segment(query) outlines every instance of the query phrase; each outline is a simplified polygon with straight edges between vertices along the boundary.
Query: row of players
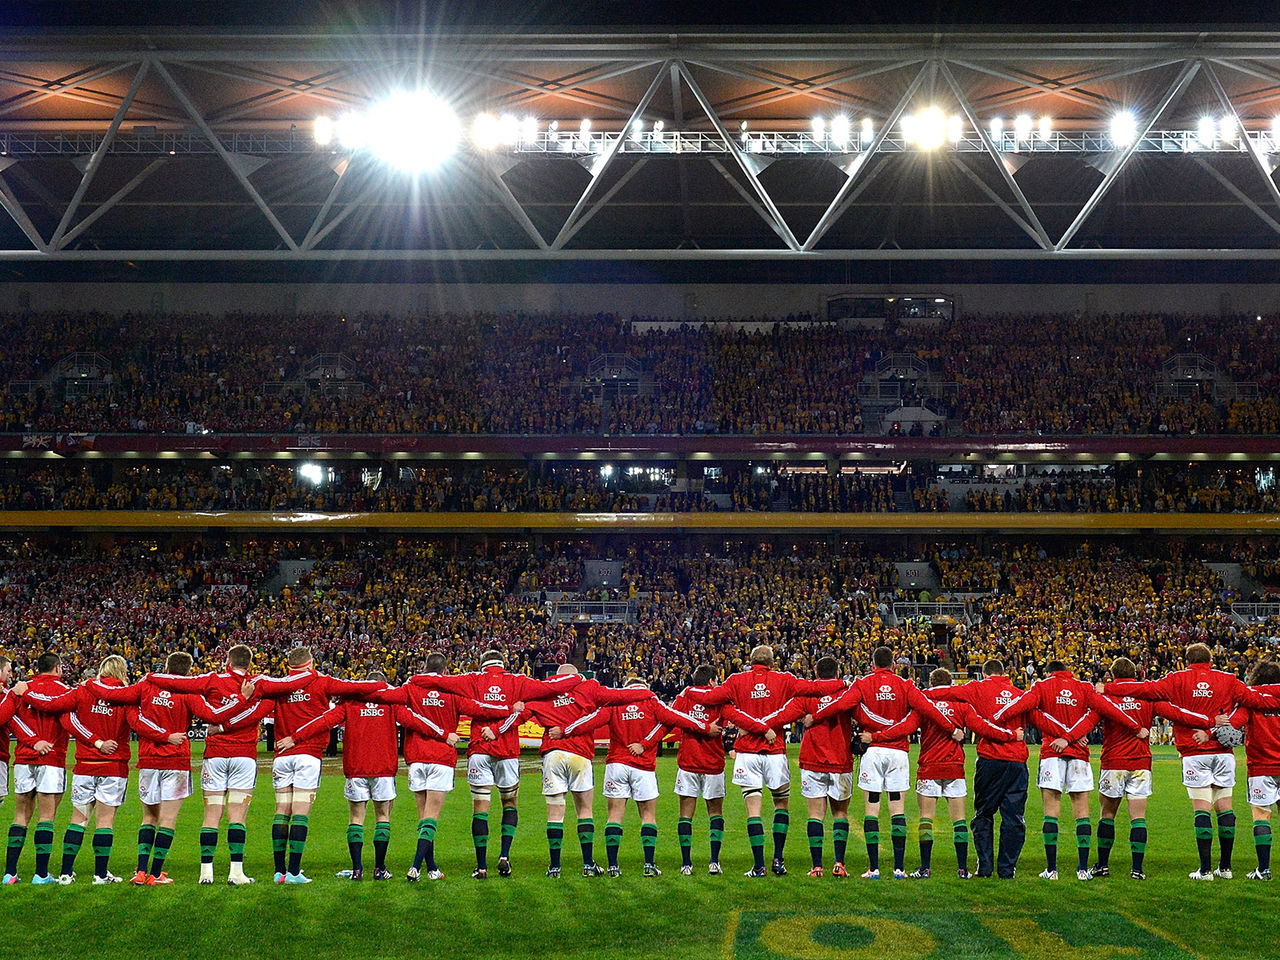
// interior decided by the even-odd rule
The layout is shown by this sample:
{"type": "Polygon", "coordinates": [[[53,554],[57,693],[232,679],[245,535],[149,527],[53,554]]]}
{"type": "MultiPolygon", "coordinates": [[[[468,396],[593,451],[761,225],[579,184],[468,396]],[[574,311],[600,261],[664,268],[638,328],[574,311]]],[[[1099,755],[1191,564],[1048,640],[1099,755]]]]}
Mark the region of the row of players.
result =
{"type": "MultiPolygon", "coordinates": [[[[172,883],[164,869],[181,803],[192,792],[188,730],[193,717],[209,724],[201,776],[206,815],[200,836],[200,883],[211,883],[222,817],[228,819],[229,884],[253,883],[243,870],[247,810],[256,783],[259,722],[273,714],[278,736],[272,774],[276,805],[271,829],[276,883],[307,883],[302,860],[329,730],[343,724],[351,877],[362,878],[366,805],[375,805],[375,878],[384,879],[397,760],[397,724],[405,729],[404,752],[418,809],[417,850],[407,879],[443,877],[433,852],[438,816],[453,784],[460,718],[474,722],[467,758],[477,879],[487,877],[490,803],[496,787],[502,807],[498,874],[508,876],[518,819],[519,721],[530,717],[543,725],[543,791],[547,804],[548,876],[559,877],[567,801],[572,795],[584,876],[595,876],[592,760],[598,733],[610,737],[605,769],[607,873],[616,877],[626,801],[639,808],[645,876],[657,876],[656,757],[662,737],[678,732],[677,778],[682,873],[692,873],[693,813],[701,797],[710,818],[710,873],[720,873],[725,775],[724,727],[737,727],[732,779],[744,795],[754,877],[765,877],[764,791],[772,799],[773,874],[784,875],[791,787],[783,728],[797,721],[805,726],[799,759],[813,877],[824,876],[825,818],[831,812],[835,877],[844,877],[855,752],[862,752],[857,781],[866,798],[862,832],[869,862],[863,878],[879,879],[880,800],[889,803],[894,878],[906,878],[908,737],[919,729],[921,745],[917,774],[920,867],[910,876],[927,879],[932,870],[933,820],[939,798],[948,804],[960,878],[969,878],[964,741],[966,729],[978,736],[973,835],[979,877],[1013,878],[1025,836],[1028,755],[1019,721],[1027,717],[1044,735],[1038,778],[1044,804],[1045,879],[1057,879],[1058,824],[1064,792],[1075,816],[1078,879],[1107,876],[1119,805],[1128,799],[1133,879],[1144,879],[1145,807],[1152,785],[1148,730],[1155,715],[1171,719],[1192,806],[1200,862],[1191,879],[1230,878],[1234,835],[1235,731],[1246,730],[1249,790],[1258,863],[1249,878],[1270,879],[1270,813],[1280,796],[1280,665],[1259,663],[1248,687],[1232,674],[1212,669],[1209,648],[1195,643],[1186,652],[1188,668],[1152,682],[1137,682],[1133,664],[1122,657],[1111,666],[1113,681],[1096,689],[1057,663],[1025,693],[1010,683],[999,660],[986,663],[984,679],[953,687],[947,670],[935,670],[924,692],[894,673],[889,648],[874,651],[872,671],[846,687],[832,658],[819,660],[814,681],[776,670],[768,646],[752,650],[750,668],[713,686],[711,667],[700,667],[670,708],[634,677],[621,689],[606,688],[567,666],[546,682],[508,672],[498,651],[487,652],[477,673],[446,675],[443,655],[428,656],[426,672],[393,689],[378,674],[365,681],[341,681],[317,672],[307,648],[293,649],[287,678],[254,677],[249,648],[231,647],[224,672],[191,676],[189,655],[171,654],[164,672],[126,686],[126,663],[113,655],[102,662],[98,677],[73,688],[63,683],[57,654],[42,655],[34,677],[3,692],[0,733],[9,725],[18,741],[14,769],[15,817],[9,833],[4,883],[14,884],[31,817],[36,814],[34,884],[70,883],[89,822],[94,819],[95,884],[120,882],[109,870],[115,814],[125,797],[132,730],[139,734],[138,787],[144,811],[135,884],[172,883]],[[65,792],[68,736],[78,740],[71,787],[74,812],[64,837],[61,873],[50,874],[55,812],[65,792]],[[1086,736],[1104,722],[1097,861],[1089,868],[1092,833],[1088,804],[1094,781],[1086,736]],[[1210,860],[1215,809],[1221,858],[1215,871],[1210,860]],[[994,846],[995,813],[1001,816],[999,854],[994,846]]],[[[0,657],[0,685],[8,686],[13,666],[0,657]]]]}

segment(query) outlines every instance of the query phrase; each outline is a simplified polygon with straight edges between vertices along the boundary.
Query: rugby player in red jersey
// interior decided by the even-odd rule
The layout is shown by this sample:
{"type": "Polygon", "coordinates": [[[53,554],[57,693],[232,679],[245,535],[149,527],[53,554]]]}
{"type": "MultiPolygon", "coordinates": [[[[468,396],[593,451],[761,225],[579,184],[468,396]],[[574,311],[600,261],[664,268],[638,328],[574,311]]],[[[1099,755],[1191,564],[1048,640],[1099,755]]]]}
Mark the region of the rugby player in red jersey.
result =
{"type": "MultiPolygon", "coordinates": [[[[777,876],[786,874],[784,851],[789,825],[790,770],[783,739],[776,737],[770,742],[760,735],[744,730],[737,740],[733,782],[742,789],[747,817],[747,832],[753,855],[753,867],[746,875],[757,878],[765,877],[763,824],[762,820],[763,788],[770,789],[774,807],[773,828],[774,849],[773,871],[777,876]]],[[[749,669],[730,676],[723,683],[700,695],[701,702],[708,706],[732,703],[746,715],[760,720],[776,712],[796,695],[837,693],[845,688],[841,679],[808,681],[774,668],[774,652],[769,646],[759,645],[751,650],[749,669]]]]}
{"type": "MultiPolygon", "coordinates": [[[[1097,834],[1097,860],[1090,873],[1096,878],[1109,876],[1109,859],[1115,836],[1115,819],[1122,799],[1126,799],[1130,823],[1131,879],[1145,880],[1144,859],[1148,836],[1145,812],[1152,785],[1150,737],[1139,738],[1134,731],[1110,721],[1104,721],[1099,784],[1101,811],[1097,834]]],[[[1157,716],[1205,730],[1213,723],[1210,718],[1164,702],[1139,700],[1129,696],[1110,696],[1110,700],[1120,709],[1148,730],[1157,716]]],[[[1109,670],[1112,678],[1119,681],[1136,679],[1136,667],[1127,657],[1114,659],[1109,670]]]]}
{"type": "MultiPolygon", "coordinates": [[[[1272,810],[1280,801],[1280,715],[1238,707],[1232,713],[1214,718],[1219,722],[1245,731],[1248,795],[1251,808],[1257,867],[1246,875],[1249,880],[1267,881],[1271,880],[1272,810]]],[[[1259,692],[1274,695],[1280,694],[1280,665],[1270,661],[1260,661],[1251,672],[1248,684],[1259,692]]]]}
{"type": "MultiPolygon", "coordinates": [[[[1231,803],[1236,776],[1234,751],[1214,738],[1196,738],[1196,728],[1174,721],[1175,744],[1182,759],[1183,781],[1192,802],[1199,866],[1188,875],[1191,880],[1208,881],[1230,878],[1236,821],[1231,803]],[[1217,811],[1220,860],[1216,871],[1211,864],[1213,825],[1211,810],[1217,811]]],[[[1231,713],[1238,705],[1261,710],[1280,710],[1280,700],[1248,688],[1236,675],[1212,669],[1212,652],[1206,644],[1194,643],[1185,648],[1186,669],[1172,672],[1157,681],[1118,681],[1105,685],[1103,692],[1114,695],[1129,695],[1137,699],[1168,702],[1191,712],[1212,717],[1231,713]]]]}
{"type": "MultiPolygon", "coordinates": [[[[674,789],[679,805],[677,831],[682,857],[681,874],[692,875],[692,844],[693,818],[699,797],[704,801],[709,820],[709,875],[719,875],[723,873],[719,858],[724,835],[723,803],[726,791],[725,780],[725,766],[726,754],[723,736],[704,735],[687,731],[680,734],[677,755],[677,770],[674,789]]],[[[724,725],[725,706],[706,704],[701,697],[710,691],[715,672],[708,663],[696,667],[691,676],[691,683],[672,701],[672,708],[705,722],[724,725]]]]}

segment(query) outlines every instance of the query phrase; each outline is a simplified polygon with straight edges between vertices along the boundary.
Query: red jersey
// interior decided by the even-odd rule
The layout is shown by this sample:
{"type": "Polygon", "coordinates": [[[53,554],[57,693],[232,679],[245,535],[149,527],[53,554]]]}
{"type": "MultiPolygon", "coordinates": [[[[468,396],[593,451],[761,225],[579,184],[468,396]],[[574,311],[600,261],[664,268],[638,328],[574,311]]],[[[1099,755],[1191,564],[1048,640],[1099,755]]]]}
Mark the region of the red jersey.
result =
{"type": "Polygon", "coordinates": [[[344,776],[348,778],[379,777],[395,777],[399,769],[397,723],[423,736],[444,739],[446,733],[441,727],[412,713],[407,707],[367,701],[346,700],[298,728],[294,739],[311,739],[324,735],[335,726],[342,725],[345,729],[342,754],[344,776]]]}
{"type": "MultiPolygon", "coordinates": [[[[199,695],[215,708],[242,702],[241,685],[251,677],[245,671],[228,670],[223,672],[184,676],[155,673],[148,674],[146,679],[160,687],[178,692],[199,695]]],[[[233,757],[256,759],[258,751],[259,729],[257,723],[250,724],[242,723],[229,732],[224,726],[223,731],[209,735],[205,742],[204,757],[208,759],[233,757]]]]}
{"type": "MultiPolygon", "coordinates": [[[[1238,707],[1229,716],[1231,725],[1246,732],[1245,746],[1248,777],[1280,776],[1280,715],[1238,707]]],[[[1274,695],[1280,694],[1280,683],[1253,687],[1258,692],[1274,695]]]]}
{"type": "Polygon", "coordinates": [[[0,744],[0,764],[8,765],[10,755],[10,724],[22,699],[11,690],[7,689],[0,691],[0,744]]]}
{"type": "Polygon", "coordinates": [[[962,743],[955,740],[952,735],[953,728],[966,728],[978,735],[997,743],[1019,742],[1014,730],[992,723],[983,718],[972,705],[960,700],[943,699],[952,686],[931,688],[927,693],[932,701],[953,726],[944,728],[933,722],[923,722],[920,726],[920,749],[917,768],[917,778],[923,780],[961,779],[965,777],[965,755],[962,743]]]}
{"type": "Polygon", "coordinates": [[[62,725],[59,716],[54,713],[43,712],[36,707],[56,702],[73,690],[59,678],[50,674],[36,674],[28,683],[28,688],[13,716],[12,724],[21,733],[13,761],[18,764],[65,767],[69,735],[62,725]],[[42,756],[33,749],[34,743],[43,740],[53,744],[53,750],[42,756]]]}
{"type": "MultiPolygon", "coordinates": [[[[888,728],[902,720],[914,709],[918,711],[948,731],[952,729],[951,721],[915,685],[901,677],[888,668],[878,668],[857,681],[841,695],[814,714],[815,722],[842,712],[850,712],[861,705],[859,719],[881,728],[888,728]]],[[[908,734],[904,733],[899,737],[883,742],[881,746],[906,752],[909,748],[908,734]]]]}
{"type": "Polygon", "coordinates": [[[995,722],[1011,722],[1030,713],[1044,740],[1040,750],[1042,757],[1051,741],[1061,738],[1067,741],[1067,747],[1059,754],[1050,754],[1068,760],[1089,760],[1089,744],[1081,742],[1098,723],[1098,714],[1130,730],[1137,731],[1140,727],[1135,720],[1083,680],[1077,680],[1070,670],[1058,670],[1031,685],[1030,689],[1014,702],[996,711],[995,722]]]}
{"type": "Polygon", "coordinates": [[[386,687],[384,681],[351,681],[341,680],[319,673],[312,668],[292,670],[286,678],[259,677],[255,681],[255,696],[275,700],[275,719],[277,740],[288,738],[294,741],[293,746],[286,750],[277,748],[276,757],[304,755],[320,758],[328,744],[327,731],[306,739],[299,739],[295,734],[300,728],[329,709],[331,700],[343,697],[364,697],[386,687]]]}
{"type": "Polygon", "coordinates": [[[794,698],[773,714],[760,721],[741,715],[740,711],[730,711],[726,718],[745,729],[763,735],[767,729],[773,729],[781,742],[784,726],[810,714],[815,715],[815,722],[803,732],[798,762],[802,769],[817,772],[849,773],[853,769],[853,757],[851,748],[852,728],[852,714],[844,709],[821,720],[816,719],[816,714],[836,701],[842,694],[828,693],[820,696],[803,696],[794,698]]]}
{"type": "Polygon", "coordinates": [[[645,688],[632,688],[632,693],[639,698],[628,704],[601,708],[586,715],[565,729],[566,736],[584,729],[607,729],[610,741],[605,763],[618,763],[648,771],[655,771],[657,752],[665,726],[708,733],[708,724],[665,706],[645,688]],[[629,749],[631,743],[640,743],[644,748],[642,755],[634,756],[629,749]]]}
{"type": "MultiPolygon", "coordinates": [[[[1280,700],[1250,689],[1236,675],[1213,669],[1210,664],[1196,663],[1183,670],[1173,672],[1156,681],[1118,681],[1106,684],[1105,693],[1116,695],[1129,695],[1140,700],[1165,701],[1197,714],[1214,717],[1220,714],[1230,714],[1238,705],[1261,710],[1280,710],[1280,700]]],[[[1174,721],[1175,744],[1181,756],[1191,756],[1235,752],[1212,738],[1205,744],[1198,744],[1193,740],[1194,727],[1174,721]]]]}
{"type": "MultiPolygon", "coordinates": [[[[965,702],[972,706],[978,716],[990,721],[1000,709],[1017,701],[1023,692],[1011,683],[1007,676],[997,675],[959,685],[932,689],[925,694],[935,700],[945,699],[948,703],[965,702]]],[[[1008,742],[990,739],[979,734],[976,751],[979,758],[1022,763],[1027,763],[1028,751],[1024,742],[1015,740],[1008,742]]]]}
{"type": "MultiPolygon", "coordinates": [[[[425,736],[406,726],[404,756],[406,764],[420,763],[439,764],[455,767],[458,761],[458,750],[444,740],[451,734],[456,734],[461,715],[469,717],[474,721],[478,719],[504,719],[510,716],[510,710],[487,706],[476,701],[444,692],[436,688],[407,683],[400,687],[383,690],[368,696],[375,702],[404,705],[414,714],[440,728],[443,737],[425,736]]],[[[434,677],[438,674],[425,674],[424,678],[434,677]]]]}
{"type": "MultiPolygon", "coordinates": [[[[488,705],[510,710],[515,703],[553,699],[558,694],[575,689],[583,680],[580,676],[571,674],[561,675],[544,682],[523,675],[511,673],[498,666],[489,666],[479,672],[456,675],[427,674],[412,676],[408,682],[421,686],[426,686],[472,699],[488,705]]],[[[518,717],[510,717],[493,729],[497,739],[487,741],[473,731],[468,748],[468,755],[487,755],[497,759],[518,758],[520,749],[518,717]]]]}
{"type": "Polygon", "coordinates": [[[549,700],[530,703],[522,717],[530,717],[544,727],[540,751],[543,755],[554,750],[562,750],[593,760],[595,753],[594,730],[580,728],[572,737],[548,739],[547,732],[552,726],[563,729],[601,706],[624,704],[636,700],[636,689],[620,689],[605,687],[594,679],[585,679],[571,691],[560,692],[549,700]]]}
{"type": "MultiPolygon", "coordinates": [[[[73,772],[78,775],[127,777],[131,758],[130,731],[126,707],[100,699],[87,686],[80,686],[59,697],[36,702],[41,711],[59,714],[62,726],[77,742],[73,772]],[[98,741],[114,740],[118,747],[110,754],[104,754],[93,745],[98,741]]],[[[115,678],[99,678],[103,685],[119,688],[124,684],[115,678]]]]}
{"type": "MultiPolygon", "coordinates": [[[[803,680],[788,672],[778,671],[763,665],[753,664],[749,670],[732,675],[721,684],[704,692],[699,698],[708,707],[732,702],[736,708],[749,717],[760,720],[778,711],[792,698],[801,695],[819,695],[839,692],[845,688],[841,679],[817,680],[803,680]]],[[[743,729],[736,743],[736,752],[750,754],[777,754],[785,752],[786,745],[782,737],[776,738],[773,744],[767,743],[761,734],[743,729]]]]}
{"type": "MultiPolygon", "coordinates": [[[[677,768],[693,774],[720,774],[724,772],[726,755],[722,735],[712,736],[703,736],[690,732],[679,737],[677,756],[677,768]]],[[[686,714],[709,725],[715,723],[724,726],[727,711],[723,705],[707,705],[701,697],[712,688],[691,686],[686,688],[673,700],[672,709],[686,714]]]]}
{"type": "Polygon", "coordinates": [[[152,770],[189,770],[191,763],[191,745],[187,735],[193,717],[208,723],[220,723],[235,713],[241,704],[235,703],[214,709],[201,698],[193,695],[172,692],[145,680],[129,686],[113,686],[97,680],[87,680],[81,686],[89,689],[91,695],[108,703],[138,707],[127,712],[129,723],[139,735],[138,768],[152,770]],[[184,739],[179,743],[169,743],[169,737],[176,733],[184,734],[184,739]]]}
{"type": "MultiPolygon", "coordinates": [[[[1151,770],[1152,755],[1148,738],[1139,739],[1134,731],[1108,720],[1103,723],[1103,741],[1100,764],[1102,770],[1151,770]]],[[[1196,729],[1212,729],[1213,720],[1205,715],[1190,712],[1164,702],[1139,700],[1130,696],[1108,696],[1109,700],[1120,710],[1137,722],[1140,727],[1150,729],[1156,715],[1196,729]]]]}

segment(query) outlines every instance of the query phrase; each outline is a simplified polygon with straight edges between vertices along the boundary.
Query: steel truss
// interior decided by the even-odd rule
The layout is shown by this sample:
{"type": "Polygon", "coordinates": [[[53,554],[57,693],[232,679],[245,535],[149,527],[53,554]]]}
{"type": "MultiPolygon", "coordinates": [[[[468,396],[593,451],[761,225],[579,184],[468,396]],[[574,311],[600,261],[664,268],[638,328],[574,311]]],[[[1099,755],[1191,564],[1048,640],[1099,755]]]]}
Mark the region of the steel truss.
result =
{"type": "Polygon", "coordinates": [[[448,261],[662,259],[1280,259],[1280,191],[1274,178],[1280,140],[1280,32],[992,35],[959,32],[941,35],[612,35],[606,34],[418,36],[163,34],[152,37],[11,37],[0,41],[0,205],[12,222],[2,260],[448,261]],[[430,183],[388,175],[369,157],[315,144],[310,132],[313,118],[366,107],[384,92],[405,84],[428,84],[468,118],[483,110],[538,118],[537,132],[494,152],[469,146],[430,183]],[[1229,204],[1239,213],[1237,236],[1183,244],[1123,225],[1143,203],[1117,187],[1154,162],[1168,185],[1164,219],[1229,204]],[[653,208],[652,183],[678,181],[679,226],[667,242],[627,243],[609,215],[653,208]],[[156,228],[158,209],[174,206],[189,210],[231,209],[241,226],[204,245],[156,228]],[[903,204],[924,220],[942,208],[982,217],[954,243],[921,230],[903,246],[898,234],[903,204]],[[960,128],[928,154],[904,136],[902,120],[929,104],[946,110],[960,128]],[[1051,172],[1071,170],[1085,186],[1074,196],[1048,196],[1023,171],[1029,162],[1051,172]],[[226,193],[210,199],[204,173],[180,175],[196,161],[220,166],[226,193]],[[1053,116],[1053,131],[1015,134],[1008,122],[1021,114],[1053,116]],[[811,116],[851,118],[848,137],[810,128],[811,116]],[[1121,109],[1135,115],[1134,137],[1117,142],[1108,124],[1121,109]],[[406,219],[420,225],[389,243],[378,224],[406,219]],[[705,225],[734,214],[731,243],[705,225]],[[1206,138],[1200,123],[1207,114],[1227,132],[1206,138]],[[574,159],[587,173],[551,162],[574,159]],[[763,230],[743,229],[743,214],[763,230]]]}

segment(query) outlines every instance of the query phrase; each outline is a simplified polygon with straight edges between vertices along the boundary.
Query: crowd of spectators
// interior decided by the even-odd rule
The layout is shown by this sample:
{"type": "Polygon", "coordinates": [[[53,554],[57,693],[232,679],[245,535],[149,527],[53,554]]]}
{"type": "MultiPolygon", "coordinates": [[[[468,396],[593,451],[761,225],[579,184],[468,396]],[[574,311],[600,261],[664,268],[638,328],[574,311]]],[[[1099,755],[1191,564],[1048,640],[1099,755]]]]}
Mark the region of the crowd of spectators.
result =
{"type": "Polygon", "coordinates": [[[935,325],[846,330],[827,325],[778,323],[761,331],[697,324],[644,331],[618,316],[513,312],[463,315],[181,315],[57,313],[0,315],[0,430],[169,433],[189,431],[411,434],[618,434],[851,435],[882,430],[879,422],[866,422],[858,388],[888,354],[912,353],[928,366],[928,378],[898,383],[903,394],[950,417],[963,434],[1110,434],[1273,433],[1280,431],[1280,348],[1272,318],[1177,318],[1154,315],[961,317],[935,325]],[[1238,398],[1211,388],[1192,398],[1160,396],[1162,364],[1177,353],[1205,354],[1223,381],[1257,384],[1257,397],[1238,398]],[[594,362],[604,356],[622,356],[642,370],[634,395],[608,395],[594,362]],[[91,358],[75,369],[95,374],[69,376],[57,364],[77,353],[91,358]]]}

